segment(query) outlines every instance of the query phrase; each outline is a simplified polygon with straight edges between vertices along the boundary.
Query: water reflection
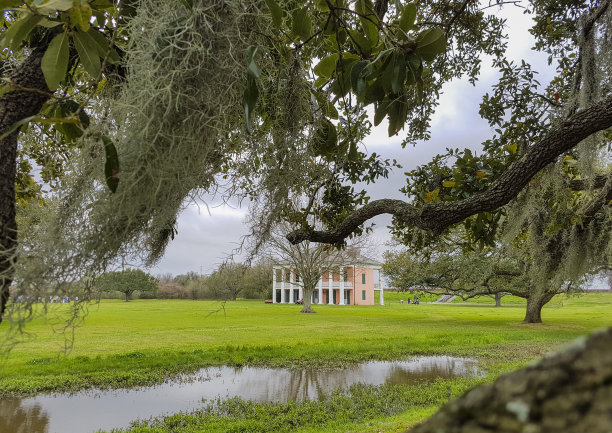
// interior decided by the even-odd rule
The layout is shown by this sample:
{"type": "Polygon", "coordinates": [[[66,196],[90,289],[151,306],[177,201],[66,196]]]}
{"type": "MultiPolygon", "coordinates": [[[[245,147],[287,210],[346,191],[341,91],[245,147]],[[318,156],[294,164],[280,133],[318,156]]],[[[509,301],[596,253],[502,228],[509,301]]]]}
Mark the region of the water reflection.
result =
{"type": "Polygon", "coordinates": [[[0,401],[0,432],[13,433],[48,433],[49,417],[46,411],[38,404],[29,405],[24,403],[18,399],[10,399],[0,401]]]}
{"type": "Polygon", "coordinates": [[[341,369],[320,370],[312,369],[293,370],[244,367],[240,368],[222,367],[204,369],[193,375],[183,377],[179,380],[153,387],[124,390],[82,392],[70,395],[45,395],[23,400],[0,400],[0,433],[84,433],[127,426],[131,420],[160,416],[164,414],[194,410],[203,406],[202,400],[238,396],[244,399],[262,402],[283,402],[307,399],[319,399],[337,389],[346,389],[357,383],[373,385],[392,384],[413,384],[438,378],[450,378],[460,376],[477,376],[481,374],[474,360],[448,357],[422,357],[409,361],[387,362],[370,362],[341,369]]]}

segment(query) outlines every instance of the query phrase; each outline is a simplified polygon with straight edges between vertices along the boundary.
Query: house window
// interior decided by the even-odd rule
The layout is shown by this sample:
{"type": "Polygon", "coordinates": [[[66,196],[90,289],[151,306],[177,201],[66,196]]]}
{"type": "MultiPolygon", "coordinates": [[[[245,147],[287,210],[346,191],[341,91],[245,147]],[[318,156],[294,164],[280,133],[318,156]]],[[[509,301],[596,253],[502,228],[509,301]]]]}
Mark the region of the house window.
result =
{"type": "Polygon", "coordinates": [[[362,284],[366,284],[366,275],[364,272],[362,275],[362,284]]]}
{"type": "Polygon", "coordinates": [[[345,270],[343,272],[343,280],[344,282],[348,282],[348,272],[349,271],[345,270]]]}
{"type": "Polygon", "coordinates": [[[290,282],[291,281],[290,278],[291,274],[290,271],[287,271],[285,275],[285,280],[286,282],[290,282]]]}
{"type": "Polygon", "coordinates": [[[278,270],[277,268],[275,278],[276,276],[276,282],[281,282],[282,280],[282,272],[279,268],[278,270]]]}
{"type": "Polygon", "coordinates": [[[364,290],[362,290],[362,300],[366,300],[366,291],[364,290]]]}
{"type": "Polygon", "coordinates": [[[296,273],[296,282],[300,282],[300,275],[296,273]]]}

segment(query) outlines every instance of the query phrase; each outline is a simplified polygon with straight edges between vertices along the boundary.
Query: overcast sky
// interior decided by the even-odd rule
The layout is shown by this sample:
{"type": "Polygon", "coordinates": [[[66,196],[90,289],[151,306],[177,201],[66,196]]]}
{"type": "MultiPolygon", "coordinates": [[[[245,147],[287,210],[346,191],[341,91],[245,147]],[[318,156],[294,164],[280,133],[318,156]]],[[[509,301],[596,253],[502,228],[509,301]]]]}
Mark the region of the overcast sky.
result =
{"type": "MultiPolygon", "coordinates": [[[[497,80],[498,73],[490,67],[490,61],[484,60],[479,83],[474,87],[466,81],[456,81],[447,85],[432,123],[431,141],[418,143],[416,147],[401,148],[401,136],[388,138],[386,121],[382,123],[365,142],[368,153],[376,152],[386,158],[396,158],[403,168],[394,171],[388,179],[383,179],[367,188],[372,198],[404,198],[398,190],[406,183],[403,173],[429,161],[434,155],[444,152],[446,147],[479,149],[480,143],[492,135],[488,125],[478,114],[479,104],[483,96],[497,80]]],[[[213,271],[240,243],[247,230],[243,222],[247,210],[225,206],[212,207],[209,202],[209,207],[191,205],[180,215],[178,222],[178,234],[168,247],[164,256],[157,266],[149,271],[154,274],[170,273],[175,275],[191,271],[207,274],[213,271]]],[[[507,55],[516,62],[525,59],[532,64],[534,69],[543,73],[539,81],[544,85],[548,79],[544,73],[548,68],[545,55],[529,51],[534,42],[527,30],[530,26],[529,17],[523,14],[523,9],[509,5],[503,8],[493,7],[490,11],[507,19],[507,31],[509,36],[507,55]]],[[[386,228],[391,220],[389,216],[379,216],[372,221],[376,224],[374,235],[376,249],[368,254],[374,258],[381,258],[390,237],[386,228]]]]}

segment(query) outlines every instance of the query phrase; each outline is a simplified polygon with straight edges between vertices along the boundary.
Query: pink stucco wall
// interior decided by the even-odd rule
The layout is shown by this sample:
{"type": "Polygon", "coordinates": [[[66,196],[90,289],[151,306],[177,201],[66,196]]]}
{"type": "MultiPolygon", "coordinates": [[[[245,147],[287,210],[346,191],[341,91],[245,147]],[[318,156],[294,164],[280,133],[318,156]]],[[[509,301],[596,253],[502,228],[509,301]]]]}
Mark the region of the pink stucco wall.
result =
{"type": "Polygon", "coordinates": [[[354,299],[355,305],[374,305],[374,270],[371,268],[363,268],[355,267],[354,290],[354,299]],[[362,275],[365,274],[365,284],[363,284],[362,275]],[[365,301],[362,297],[363,291],[365,291],[365,301]]]}

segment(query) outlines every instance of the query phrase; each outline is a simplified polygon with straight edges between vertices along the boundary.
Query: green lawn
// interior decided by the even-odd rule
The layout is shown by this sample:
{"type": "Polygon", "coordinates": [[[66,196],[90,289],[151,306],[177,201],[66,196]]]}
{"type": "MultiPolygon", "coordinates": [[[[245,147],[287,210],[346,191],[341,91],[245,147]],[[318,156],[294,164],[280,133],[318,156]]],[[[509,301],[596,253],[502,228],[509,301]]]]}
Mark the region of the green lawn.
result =
{"type": "MultiPolygon", "coordinates": [[[[0,367],[0,396],[34,394],[40,392],[81,389],[93,386],[125,387],[160,382],[167,376],[219,364],[282,366],[333,366],[369,359],[397,359],[415,355],[444,354],[477,358],[490,374],[485,380],[491,380],[502,372],[518,367],[592,330],[612,324],[612,294],[589,294],[578,297],[556,297],[543,311],[544,325],[525,325],[520,323],[524,315],[524,306],[503,298],[504,307],[496,308],[490,303],[431,304],[411,305],[397,302],[408,294],[389,294],[386,307],[330,306],[315,306],[316,314],[299,314],[300,306],[247,301],[222,303],[207,301],[183,301],[139,300],[128,302],[109,300],[91,306],[83,325],[75,330],[73,351],[64,353],[64,335],[53,332],[51,324],[56,322],[55,314],[28,325],[28,341],[16,347],[0,367]]],[[[356,431],[374,431],[372,425],[390,431],[417,421],[449,398],[445,393],[443,398],[438,396],[410,412],[370,414],[368,419],[342,419],[339,423],[356,431]]],[[[318,431],[336,428],[334,422],[307,427],[318,431]]],[[[458,380],[455,392],[461,392],[474,382],[458,380]]],[[[7,330],[7,323],[0,326],[0,336],[7,330]]],[[[56,314],[61,317],[63,306],[58,306],[56,314]]],[[[172,431],[152,429],[136,431],[172,431]]]]}

